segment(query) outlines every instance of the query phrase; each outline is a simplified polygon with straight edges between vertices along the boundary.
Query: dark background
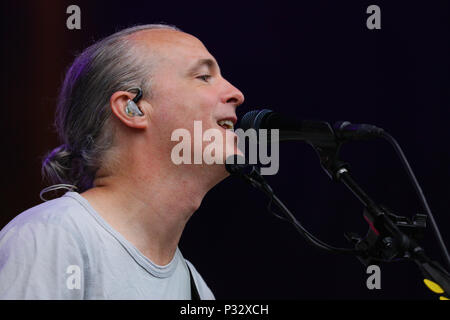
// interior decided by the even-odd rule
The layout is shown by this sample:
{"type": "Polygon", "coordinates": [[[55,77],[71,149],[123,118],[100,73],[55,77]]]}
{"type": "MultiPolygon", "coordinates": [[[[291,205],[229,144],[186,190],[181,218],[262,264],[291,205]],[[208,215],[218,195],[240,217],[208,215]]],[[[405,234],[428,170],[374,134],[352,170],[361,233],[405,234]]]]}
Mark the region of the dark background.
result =
{"type": "MultiPolygon", "coordinates": [[[[408,157],[433,211],[447,245],[449,241],[449,133],[448,129],[450,93],[449,46],[450,6],[448,1],[315,1],[281,2],[245,1],[173,2],[127,1],[1,1],[2,53],[1,66],[3,111],[0,119],[2,155],[0,228],[22,211],[40,203],[39,192],[46,185],[41,181],[40,168],[41,156],[59,144],[52,125],[57,94],[66,69],[76,54],[94,41],[125,27],[140,23],[170,23],[199,38],[217,59],[225,77],[245,94],[246,101],[239,111],[239,116],[254,108],[267,108],[299,118],[330,121],[347,120],[357,123],[370,123],[384,128],[398,140],[408,157]],[[81,7],[81,30],[68,30],[66,8],[73,3],[81,7]],[[368,30],[366,8],[373,3],[381,7],[381,30],[368,30]]],[[[328,254],[311,247],[291,226],[267,213],[265,196],[241,181],[230,178],[213,188],[187,226],[179,244],[184,256],[194,263],[218,299],[438,299],[423,285],[421,275],[415,264],[408,262],[381,265],[381,290],[367,290],[365,268],[356,258],[328,254]]],[[[362,217],[362,206],[344,186],[332,182],[323,171],[312,148],[303,143],[283,143],[280,147],[280,169],[278,174],[267,178],[278,195],[310,231],[323,240],[337,246],[348,246],[343,236],[344,231],[366,232],[367,226],[362,217]]],[[[417,197],[393,149],[384,141],[348,143],[342,150],[342,158],[350,163],[355,178],[374,199],[388,206],[398,214],[408,216],[423,212],[417,197]]],[[[430,256],[442,262],[435,238],[429,227],[423,245],[430,256]]]]}

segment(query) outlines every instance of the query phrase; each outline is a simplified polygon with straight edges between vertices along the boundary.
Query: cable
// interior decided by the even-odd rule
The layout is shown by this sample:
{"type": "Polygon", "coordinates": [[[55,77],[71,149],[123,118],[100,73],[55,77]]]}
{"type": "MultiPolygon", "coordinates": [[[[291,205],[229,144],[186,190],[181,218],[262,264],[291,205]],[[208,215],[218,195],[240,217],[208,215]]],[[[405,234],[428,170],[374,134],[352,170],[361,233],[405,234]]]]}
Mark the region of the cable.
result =
{"type": "Polygon", "coordinates": [[[421,188],[401,148],[395,139],[387,132],[383,131],[381,135],[386,140],[392,145],[400,159],[420,199],[421,203],[430,219],[433,230],[444,256],[446,264],[450,267],[450,257],[438,227],[421,188]]]}
{"type": "Polygon", "coordinates": [[[306,230],[301,224],[289,210],[274,193],[272,189],[262,177],[258,172],[256,172],[258,181],[251,177],[247,175],[243,175],[244,179],[251,183],[255,187],[259,189],[269,196],[270,200],[268,207],[269,212],[275,215],[276,217],[284,219],[284,218],[275,213],[271,208],[271,204],[274,202],[282,211],[288,219],[286,220],[291,223],[300,234],[311,244],[321,249],[329,252],[342,254],[361,255],[361,251],[360,250],[345,248],[340,248],[332,246],[320,240],[306,230]]]}
{"type": "Polygon", "coordinates": [[[48,193],[46,192],[53,191],[59,189],[66,189],[69,191],[77,190],[78,189],[75,185],[65,184],[55,184],[42,189],[39,195],[42,201],[47,201],[50,199],[45,199],[43,196],[43,194],[48,193]]]}

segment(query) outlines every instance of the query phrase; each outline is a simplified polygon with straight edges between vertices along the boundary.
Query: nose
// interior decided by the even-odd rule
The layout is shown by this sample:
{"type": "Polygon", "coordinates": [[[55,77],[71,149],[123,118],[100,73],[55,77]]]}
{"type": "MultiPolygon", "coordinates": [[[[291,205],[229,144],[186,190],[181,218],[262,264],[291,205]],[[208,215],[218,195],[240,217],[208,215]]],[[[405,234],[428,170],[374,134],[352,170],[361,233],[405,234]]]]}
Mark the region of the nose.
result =
{"type": "Polygon", "coordinates": [[[242,92],[226,80],[224,78],[225,84],[225,89],[222,98],[222,103],[227,104],[232,104],[236,107],[240,105],[244,102],[244,96],[242,92]]]}

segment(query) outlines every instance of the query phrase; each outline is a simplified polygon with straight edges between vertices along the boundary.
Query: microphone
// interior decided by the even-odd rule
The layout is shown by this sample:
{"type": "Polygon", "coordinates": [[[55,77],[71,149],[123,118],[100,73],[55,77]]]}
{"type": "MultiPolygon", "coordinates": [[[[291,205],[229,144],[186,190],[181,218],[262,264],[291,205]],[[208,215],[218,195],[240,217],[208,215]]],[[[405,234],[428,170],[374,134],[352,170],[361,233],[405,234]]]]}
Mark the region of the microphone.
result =
{"type": "Polygon", "coordinates": [[[366,124],[352,124],[347,121],[337,122],[332,128],[328,122],[321,121],[299,120],[283,116],[269,109],[255,110],[247,112],[242,118],[240,127],[245,130],[252,128],[256,130],[263,129],[279,129],[279,141],[286,141],[292,140],[297,141],[304,141],[312,143],[320,143],[333,142],[337,140],[352,140],[365,139],[379,136],[385,131],[375,126],[366,124]]]}
{"type": "Polygon", "coordinates": [[[247,112],[242,118],[240,127],[245,130],[252,128],[256,130],[263,129],[279,129],[279,141],[285,141],[293,140],[298,141],[335,141],[335,136],[333,130],[327,122],[319,121],[309,121],[305,120],[301,121],[283,116],[269,109],[265,109],[261,110],[255,110],[247,112]]]}
{"type": "Polygon", "coordinates": [[[341,121],[335,123],[333,127],[335,132],[337,136],[340,140],[360,140],[367,139],[375,137],[381,137],[384,133],[384,129],[377,127],[373,125],[365,124],[353,124],[347,121],[341,121]]]}

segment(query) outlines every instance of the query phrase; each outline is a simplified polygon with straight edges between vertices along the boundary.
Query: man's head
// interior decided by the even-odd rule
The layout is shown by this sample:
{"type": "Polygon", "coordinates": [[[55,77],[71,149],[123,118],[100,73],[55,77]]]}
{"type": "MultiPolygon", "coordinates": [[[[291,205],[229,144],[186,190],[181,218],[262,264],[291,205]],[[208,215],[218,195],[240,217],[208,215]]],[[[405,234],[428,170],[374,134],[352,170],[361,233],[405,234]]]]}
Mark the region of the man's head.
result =
{"type": "MultiPolygon", "coordinates": [[[[161,25],[147,25],[124,30],[98,42],[84,51],[75,61],[66,76],[61,92],[57,112],[56,125],[64,147],[55,149],[44,162],[43,170],[53,183],[70,183],[85,191],[90,187],[99,168],[105,168],[121,162],[121,152],[127,152],[127,148],[120,148],[130,143],[142,149],[139,154],[143,157],[151,157],[170,161],[170,152],[175,143],[171,141],[171,134],[175,129],[184,128],[194,134],[194,120],[202,121],[202,129],[216,128],[225,134],[225,130],[217,124],[219,120],[236,120],[235,109],[244,99],[242,93],[223,78],[215,59],[198,39],[175,28],[161,25]],[[131,118],[125,111],[127,101],[136,95],[128,89],[139,86],[143,91],[143,96],[138,104],[144,115],[131,118]]],[[[224,176],[224,169],[210,168],[219,174],[224,176]]]]}

